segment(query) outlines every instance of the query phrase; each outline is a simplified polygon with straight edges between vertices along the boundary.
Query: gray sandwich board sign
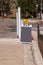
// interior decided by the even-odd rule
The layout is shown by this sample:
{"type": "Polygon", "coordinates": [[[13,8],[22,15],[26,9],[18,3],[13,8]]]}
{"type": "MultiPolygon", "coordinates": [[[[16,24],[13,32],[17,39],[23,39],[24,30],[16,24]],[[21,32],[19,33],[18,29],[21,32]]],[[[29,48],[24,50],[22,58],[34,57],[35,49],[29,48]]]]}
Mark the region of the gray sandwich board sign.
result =
{"type": "Polygon", "coordinates": [[[21,42],[31,42],[32,41],[31,32],[31,27],[21,27],[21,42]]]}

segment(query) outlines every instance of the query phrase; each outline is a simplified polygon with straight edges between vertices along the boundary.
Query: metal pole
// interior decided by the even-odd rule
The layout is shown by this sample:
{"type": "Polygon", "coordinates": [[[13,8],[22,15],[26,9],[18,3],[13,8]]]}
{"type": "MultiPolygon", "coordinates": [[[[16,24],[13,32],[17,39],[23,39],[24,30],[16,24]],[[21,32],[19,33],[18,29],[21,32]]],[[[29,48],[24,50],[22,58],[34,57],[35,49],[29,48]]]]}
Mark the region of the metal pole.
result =
{"type": "Polygon", "coordinates": [[[36,18],[37,18],[38,6],[38,4],[36,4],[36,18]]]}
{"type": "Polygon", "coordinates": [[[16,14],[16,18],[17,30],[17,37],[19,37],[19,26],[18,15],[18,11],[16,14]]]}
{"type": "Polygon", "coordinates": [[[18,15],[19,27],[19,41],[21,37],[21,9],[22,8],[18,7],[18,15]]]}
{"type": "Polygon", "coordinates": [[[41,3],[41,20],[42,18],[42,1],[41,3]]]}
{"type": "Polygon", "coordinates": [[[39,36],[40,32],[39,28],[39,24],[37,24],[37,31],[38,39],[39,41],[39,36]]]}
{"type": "Polygon", "coordinates": [[[41,3],[41,15],[42,13],[42,1],[41,3]]]}

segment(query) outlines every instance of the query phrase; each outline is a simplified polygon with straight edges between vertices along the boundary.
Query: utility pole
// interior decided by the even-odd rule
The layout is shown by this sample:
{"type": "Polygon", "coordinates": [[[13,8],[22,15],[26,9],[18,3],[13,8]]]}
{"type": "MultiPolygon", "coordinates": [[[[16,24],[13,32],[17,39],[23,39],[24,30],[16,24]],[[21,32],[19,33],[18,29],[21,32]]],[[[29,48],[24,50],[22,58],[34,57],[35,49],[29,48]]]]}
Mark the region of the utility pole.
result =
{"type": "Polygon", "coordinates": [[[38,8],[38,4],[36,4],[36,18],[37,16],[38,8]]]}
{"type": "Polygon", "coordinates": [[[42,18],[42,1],[41,3],[41,20],[42,18]]]}
{"type": "Polygon", "coordinates": [[[41,3],[41,14],[42,12],[42,1],[41,3]]]}

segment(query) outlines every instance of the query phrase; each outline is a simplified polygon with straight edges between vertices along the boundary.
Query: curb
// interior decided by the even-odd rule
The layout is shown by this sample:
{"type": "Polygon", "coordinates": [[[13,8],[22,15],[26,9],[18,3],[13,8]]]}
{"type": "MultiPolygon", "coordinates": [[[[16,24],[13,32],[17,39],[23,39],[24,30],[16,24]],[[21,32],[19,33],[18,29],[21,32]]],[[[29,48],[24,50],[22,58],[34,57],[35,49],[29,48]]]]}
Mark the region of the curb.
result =
{"type": "Polygon", "coordinates": [[[15,38],[0,38],[0,44],[16,44],[17,43],[18,44],[20,42],[18,38],[13,39],[15,38]]]}
{"type": "Polygon", "coordinates": [[[38,42],[36,41],[32,41],[31,48],[32,46],[33,57],[35,64],[36,65],[43,65],[43,59],[40,51],[38,46],[38,42]]]}

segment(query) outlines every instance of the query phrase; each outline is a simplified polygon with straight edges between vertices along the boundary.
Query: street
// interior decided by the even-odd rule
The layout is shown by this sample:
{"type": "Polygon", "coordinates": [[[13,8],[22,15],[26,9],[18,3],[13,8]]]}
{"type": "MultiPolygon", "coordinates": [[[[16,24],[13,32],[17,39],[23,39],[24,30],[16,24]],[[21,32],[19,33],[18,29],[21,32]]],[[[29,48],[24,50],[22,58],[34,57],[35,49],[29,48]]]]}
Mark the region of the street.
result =
{"type": "Polygon", "coordinates": [[[0,19],[0,38],[16,38],[17,37],[16,32],[16,20],[15,19],[11,20],[13,19],[0,19]]]}

